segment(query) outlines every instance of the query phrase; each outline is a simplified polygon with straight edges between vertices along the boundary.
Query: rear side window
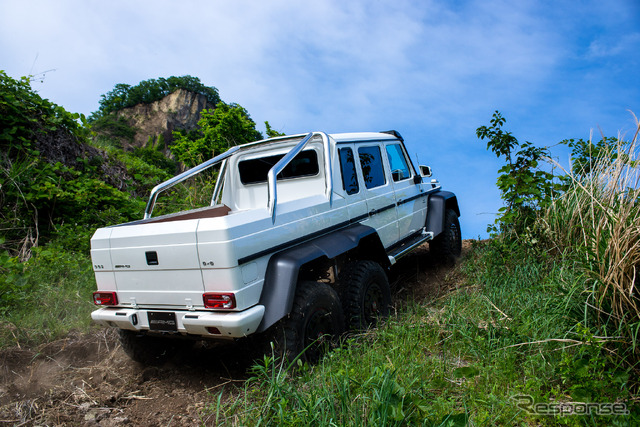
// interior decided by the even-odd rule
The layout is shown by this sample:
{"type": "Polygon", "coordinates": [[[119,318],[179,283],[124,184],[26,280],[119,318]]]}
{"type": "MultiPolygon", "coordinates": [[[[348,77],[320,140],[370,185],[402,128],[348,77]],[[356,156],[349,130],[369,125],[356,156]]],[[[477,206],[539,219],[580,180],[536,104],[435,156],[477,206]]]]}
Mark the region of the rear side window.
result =
{"type": "Polygon", "coordinates": [[[392,177],[394,181],[400,181],[409,178],[410,176],[409,168],[405,157],[401,147],[399,144],[394,144],[392,145],[388,145],[386,149],[390,165],[392,177]]]}
{"type": "Polygon", "coordinates": [[[355,194],[359,192],[359,186],[356,172],[354,155],[351,148],[341,148],[339,151],[339,156],[342,175],[343,188],[347,193],[349,195],[355,194]]]}
{"type": "MultiPolygon", "coordinates": [[[[269,171],[278,161],[284,157],[285,154],[240,161],[238,164],[239,173],[242,184],[253,184],[267,182],[267,175],[269,171]]],[[[309,176],[316,176],[319,172],[317,153],[313,150],[306,150],[298,154],[282,171],[277,177],[277,180],[283,180],[309,176]]]]}
{"type": "Polygon", "coordinates": [[[386,182],[386,178],[384,172],[380,147],[376,146],[369,147],[362,147],[358,148],[358,152],[366,187],[369,189],[384,185],[386,182]]]}

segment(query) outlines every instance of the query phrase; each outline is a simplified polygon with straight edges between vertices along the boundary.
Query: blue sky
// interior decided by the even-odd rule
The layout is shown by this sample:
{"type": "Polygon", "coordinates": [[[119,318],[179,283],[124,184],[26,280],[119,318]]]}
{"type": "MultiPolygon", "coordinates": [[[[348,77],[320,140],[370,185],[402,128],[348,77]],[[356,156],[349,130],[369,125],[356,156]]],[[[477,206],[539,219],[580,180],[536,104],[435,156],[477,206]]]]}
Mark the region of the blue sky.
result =
{"type": "MultiPolygon", "coordinates": [[[[44,72],[44,81],[32,85],[43,96],[71,111],[88,114],[97,109],[100,97],[118,83],[135,84],[144,79],[189,74],[218,89],[223,100],[242,104],[261,128],[266,119],[276,129],[289,134],[317,130],[332,132],[398,130],[404,137],[413,158],[431,166],[445,188],[456,192],[461,203],[463,238],[486,237],[486,227],[502,204],[495,183],[500,164],[475,135],[475,128],[488,123],[494,110],[500,110],[507,119],[506,128],[521,140],[548,147],[566,138],[589,138],[590,133],[631,136],[636,124],[629,110],[640,115],[640,0],[475,1],[329,0],[302,2],[292,0],[256,1],[57,1],[0,1],[0,67],[13,77],[44,72]]],[[[555,147],[553,154],[567,165],[567,151],[555,147]]]]}

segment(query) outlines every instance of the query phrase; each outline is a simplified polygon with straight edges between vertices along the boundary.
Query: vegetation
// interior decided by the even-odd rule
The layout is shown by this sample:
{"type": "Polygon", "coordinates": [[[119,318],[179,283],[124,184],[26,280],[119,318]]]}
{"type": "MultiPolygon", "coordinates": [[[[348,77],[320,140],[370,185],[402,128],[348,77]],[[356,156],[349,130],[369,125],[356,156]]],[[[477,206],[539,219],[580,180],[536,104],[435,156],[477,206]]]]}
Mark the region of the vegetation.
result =
{"type": "MultiPolygon", "coordinates": [[[[575,262],[576,269],[581,275],[581,279],[568,287],[569,294],[576,303],[576,318],[596,335],[615,363],[636,374],[640,373],[640,295],[638,291],[640,270],[640,163],[638,159],[637,132],[631,141],[615,140],[616,146],[592,150],[597,155],[588,162],[575,162],[573,171],[566,173],[568,184],[564,193],[555,199],[542,215],[540,219],[550,246],[562,256],[575,262]]],[[[611,139],[604,142],[612,143],[611,139]]]]}
{"type": "Polygon", "coordinates": [[[494,152],[498,158],[504,157],[506,164],[500,168],[497,186],[501,192],[505,206],[499,209],[500,214],[496,220],[497,227],[492,227],[490,231],[509,234],[513,233],[520,234],[532,226],[539,211],[549,205],[557,186],[554,182],[552,173],[538,168],[540,161],[549,155],[548,149],[536,147],[530,142],[521,143],[509,132],[505,132],[502,128],[506,120],[497,110],[491,119],[489,127],[485,126],[479,127],[476,132],[478,137],[482,140],[487,139],[487,148],[494,152]]]}
{"type": "Polygon", "coordinates": [[[181,132],[174,132],[174,142],[171,147],[171,151],[177,159],[190,168],[226,151],[231,147],[262,139],[261,133],[255,129],[255,123],[244,108],[237,104],[228,104],[221,102],[216,105],[215,110],[203,110],[199,122],[199,132],[188,134],[181,132]]]}
{"type": "MultiPolygon", "coordinates": [[[[139,206],[124,193],[103,181],[101,167],[104,159],[95,152],[87,153],[85,147],[88,131],[78,120],[83,120],[83,116],[69,113],[31,90],[28,79],[15,80],[0,71],[0,141],[4,148],[0,156],[0,198],[3,207],[0,216],[2,235],[0,250],[5,250],[23,260],[29,258],[31,248],[48,242],[67,231],[78,239],[88,236],[86,230],[118,221],[126,220],[138,211],[139,206]],[[61,160],[69,160],[71,166],[63,164],[61,160]]],[[[79,245],[73,245],[69,249],[78,249],[79,245]]]]}
{"type": "Polygon", "coordinates": [[[98,145],[108,145],[117,148],[122,148],[122,141],[133,143],[136,133],[136,129],[129,125],[127,121],[124,117],[117,118],[115,114],[109,114],[98,117],[91,122],[91,130],[96,133],[96,137],[98,145]]]}

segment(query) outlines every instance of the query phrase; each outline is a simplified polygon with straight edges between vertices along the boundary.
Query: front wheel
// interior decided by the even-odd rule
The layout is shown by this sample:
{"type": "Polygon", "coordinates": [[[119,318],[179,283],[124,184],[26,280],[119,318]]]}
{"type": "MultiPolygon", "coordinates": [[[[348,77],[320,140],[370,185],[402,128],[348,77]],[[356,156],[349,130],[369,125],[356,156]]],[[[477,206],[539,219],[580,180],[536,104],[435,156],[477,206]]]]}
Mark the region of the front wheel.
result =
{"type": "Polygon", "coordinates": [[[446,264],[451,265],[455,264],[456,259],[461,256],[461,245],[462,247],[460,226],[458,216],[455,211],[451,209],[447,209],[445,213],[445,219],[444,230],[429,243],[430,251],[437,260],[446,264]]]}
{"type": "Polygon", "coordinates": [[[292,309],[289,315],[283,322],[281,332],[281,344],[286,360],[292,362],[299,356],[301,360],[310,363],[316,363],[331,345],[344,331],[344,318],[339,298],[335,290],[325,283],[311,282],[300,282],[297,287],[292,309]]]}

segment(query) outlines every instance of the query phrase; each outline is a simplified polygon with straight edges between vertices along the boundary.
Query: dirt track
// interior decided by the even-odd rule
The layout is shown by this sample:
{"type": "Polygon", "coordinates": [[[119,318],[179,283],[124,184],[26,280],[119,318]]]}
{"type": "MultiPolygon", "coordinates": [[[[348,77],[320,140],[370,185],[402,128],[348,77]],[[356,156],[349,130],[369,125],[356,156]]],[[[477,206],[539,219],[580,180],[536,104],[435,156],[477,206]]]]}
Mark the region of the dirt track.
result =
{"type": "MultiPolygon", "coordinates": [[[[130,360],[121,349],[115,331],[107,328],[84,334],[70,334],[67,338],[44,345],[36,349],[24,349],[16,348],[0,351],[0,425],[55,425],[118,426],[122,425],[171,426],[210,424],[206,408],[212,405],[220,392],[231,393],[246,380],[254,355],[243,342],[224,346],[210,345],[197,346],[186,354],[180,354],[160,367],[146,367],[130,360]]],[[[400,311],[404,301],[411,299],[428,301],[445,292],[460,281],[459,269],[435,266],[425,246],[400,261],[393,269],[390,280],[394,288],[394,304],[400,311]]],[[[463,255],[469,250],[470,243],[466,240],[463,244],[463,255]]]]}

